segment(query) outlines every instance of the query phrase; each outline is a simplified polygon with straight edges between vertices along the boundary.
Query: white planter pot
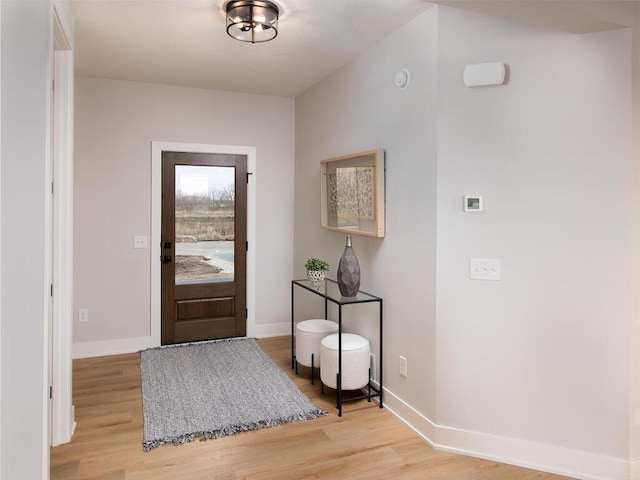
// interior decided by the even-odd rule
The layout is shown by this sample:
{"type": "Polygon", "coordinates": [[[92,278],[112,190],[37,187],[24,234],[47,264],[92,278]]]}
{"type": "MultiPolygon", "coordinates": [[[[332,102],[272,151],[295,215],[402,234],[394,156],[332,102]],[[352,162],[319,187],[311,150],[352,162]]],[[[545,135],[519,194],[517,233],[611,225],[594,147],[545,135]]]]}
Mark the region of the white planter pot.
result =
{"type": "Polygon", "coordinates": [[[308,270],[307,272],[307,276],[311,284],[316,287],[321,285],[323,282],[325,278],[326,272],[324,271],[316,271],[308,270]]]}

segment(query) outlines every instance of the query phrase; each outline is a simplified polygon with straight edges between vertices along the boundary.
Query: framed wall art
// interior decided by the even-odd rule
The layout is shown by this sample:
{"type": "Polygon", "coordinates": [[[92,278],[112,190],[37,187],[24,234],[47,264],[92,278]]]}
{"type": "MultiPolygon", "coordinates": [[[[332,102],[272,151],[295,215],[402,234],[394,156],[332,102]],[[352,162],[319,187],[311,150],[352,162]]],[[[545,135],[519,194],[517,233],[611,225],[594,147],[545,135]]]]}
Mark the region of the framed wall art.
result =
{"type": "Polygon", "coordinates": [[[384,185],[385,163],[384,150],[372,150],[364,152],[321,161],[321,226],[328,229],[351,234],[356,234],[377,237],[385,237],[385,211],[384,206],[385,196],[384,185]]]}

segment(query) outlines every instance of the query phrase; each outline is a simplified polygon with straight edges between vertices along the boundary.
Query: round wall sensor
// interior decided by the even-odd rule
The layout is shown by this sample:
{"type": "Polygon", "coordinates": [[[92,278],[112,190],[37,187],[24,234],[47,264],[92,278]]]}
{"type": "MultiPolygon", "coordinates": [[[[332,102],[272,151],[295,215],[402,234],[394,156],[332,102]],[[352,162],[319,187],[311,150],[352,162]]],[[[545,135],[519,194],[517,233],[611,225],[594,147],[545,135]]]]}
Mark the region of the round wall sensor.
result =
{"type": "Polygon", "coordinates": [[[402,69],[402,70],[398,72],[395,76],[394,82],[396,86],[402,89],[406,88],[409,82],[410,78],[410,74],[408,70],[406,69],[402,69]]]}

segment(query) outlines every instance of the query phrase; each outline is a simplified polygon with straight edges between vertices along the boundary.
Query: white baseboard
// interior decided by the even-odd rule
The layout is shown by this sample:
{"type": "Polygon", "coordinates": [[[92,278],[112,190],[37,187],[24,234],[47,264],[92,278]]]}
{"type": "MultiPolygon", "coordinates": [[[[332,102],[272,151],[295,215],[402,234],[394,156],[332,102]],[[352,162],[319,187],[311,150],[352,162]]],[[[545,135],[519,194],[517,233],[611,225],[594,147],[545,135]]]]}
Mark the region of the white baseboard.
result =
{"type": "Polygon", "coordinates": [[[73,359],[105,356],[129,353],[134,353],[150,347],[151,343],[151,336],[147,337],[139,337],[99,341],[74,343],[73,348],[73,359]]]}
{"type": "Polygon", "coordinates": [[[272,324],[256,325],[247,325],[247,337],[264,338],[291,335],[291,323],[289,320],[288,322],[276,323],[272,324]]]}
{"type": "Polygon", "coordinates": [[[634,462],[556,446],[525,441],[517,439],[437,425],[391,392],[385,389],[384,394],[384,407],[406,424],[432,446],[437,449],[470,456],[481,458],[586,480],[634,480],[639,479],[640,462],[634,462]]]}
{"type": "MultiPolygon", "coordinates": [[[[151,347],[151,337],[135,337],[129,338],[99,341],[74,343],[73,348],[73,359],[106,356],[119,354],[134,353],[147,348],[151,347]]],[[[290,322],[282,322],[284,323],[248,326],[247,337],[264,338],[289,335],[291,330],[291,326],[290,322]]]]}

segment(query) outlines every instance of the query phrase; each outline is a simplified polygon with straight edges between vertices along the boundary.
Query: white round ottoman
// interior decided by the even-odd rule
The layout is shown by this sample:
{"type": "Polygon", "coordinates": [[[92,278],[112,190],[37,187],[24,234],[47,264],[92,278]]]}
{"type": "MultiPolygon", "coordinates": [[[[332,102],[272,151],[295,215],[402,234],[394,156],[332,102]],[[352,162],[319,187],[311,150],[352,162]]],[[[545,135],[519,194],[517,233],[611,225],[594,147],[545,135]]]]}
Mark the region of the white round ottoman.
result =
{"type": "MultiPolygon", "coordinates": [[[[312,367],[312,384],[314,383],[313,368],[320,368],[320,345],[323,338],[332,333],[338,331],[338,324],[332,321],[321,319],[312,319],[299,322],[296,325],[296,350],[295,354],[296,362],[307,367],[312,367]]],[[[297,364],[296,366],[296,374],[297,372],[297,364]]]]}
{"type": "MultiPolygon", "coordinates": [[[[343,333],[342,338],[342,360],[341,383],[342,390],[357,390],[369,384],[370,354],[369,342],[366,338],[353,334],[343,333]]],[[[338,358],[338,334],[331,334],[322,339],[320,352],[321,364],[321,382],[331,388],[337,388],[338,358]]]]}

